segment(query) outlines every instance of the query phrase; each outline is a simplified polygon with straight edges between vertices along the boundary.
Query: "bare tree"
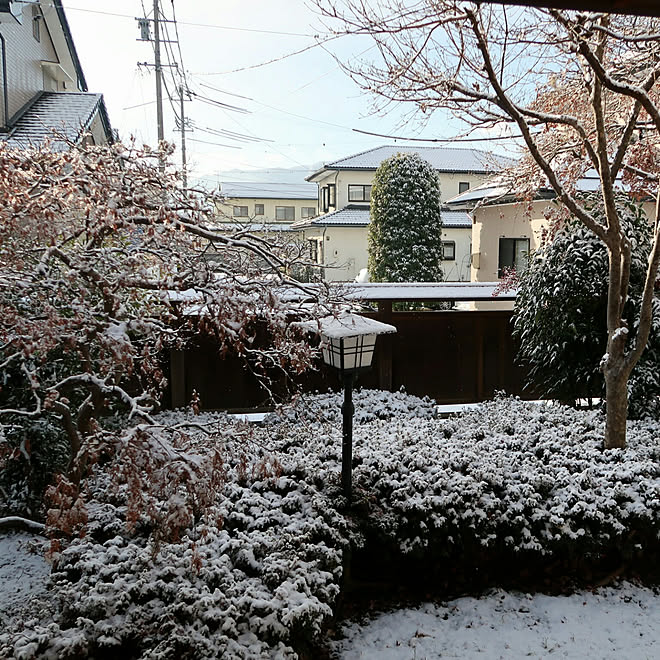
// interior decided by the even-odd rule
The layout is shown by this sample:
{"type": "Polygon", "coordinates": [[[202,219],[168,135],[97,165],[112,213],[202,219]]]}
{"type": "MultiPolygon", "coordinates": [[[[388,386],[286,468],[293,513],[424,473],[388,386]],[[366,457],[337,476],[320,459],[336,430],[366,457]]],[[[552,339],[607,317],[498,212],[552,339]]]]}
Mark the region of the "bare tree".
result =
{"type": "Polygon", "coordinates": [[[660,257],[660,229],[657,204],[652,224],[654,234],[640,312],[633,328],[628,328],[621,314],[627,301],[632,246],[622,227],[615,202],[615,189],[624,182],[631,192],[657,198],[660,113],[658,82],[660,75],[660,20],[651,18],[577,12],[557,9],[533,9],[449,0],[385,0],[377,2],[366,0],[317,0],[317,5],[335,31],[371,36],[380,55],[373,61],[344,65],[357,82],[383,103],[412,103],[422,118],[440,110],[451,111],[474,129],[512,127],[512,133],[524,140],[527,156],[518,172],[528,194],[541,185],[550,185],[563,205],[606,244],[609,256],[609,282],[607,320],[608,342],[602,365],[606,385],[607,413],[604,445],[608,448],[625,446],[627,410],[627,381],[646,346],[651,322],[654,291],[660,257]],[[598,174],[605,212],[604,221],[598,221],[581,200],[577,181],[590,169],[598,174]]]}
{"type": "MultiPolygon", "coordinates": [[[[202,461],[191,462],[159,433],[152,417],[165,383],[161,360],[164,348],[181,346],[192,333],[209,332],[217,339],[218,351],[231,349],[254,357],[265,366],[288,366],[298,371],[310,363],[312,351],[307,342],[286,332],[292,314],[308,318],[323,312],[322,306],[283,302],[277,287],[301,286],[287,277],[301,255],[295,244],[275,244],[247,231],[220,232],[215,225],[217,200],[202,191],[182,188],[176,171],[160,168],[165,152],[116,144],[111,147],[77,146],[60,153],[48,148],[13,150],[0,142],[0,439],[3,426],[50,418],[62,425],[68,439],[71,461],[67,472],[74,488],[85,474],[89,458],[100,453],[141,457],[146,464],[155,457],[182,465],[186,475],[198,469],[202,461]],[[271,341],[261,349],[254,340],[265,329],[271,341]]],[[[28,432],[20,451],[29,454],[28,432]]],[[[8,457],[0,446],[0,460],[8,457]]]]}

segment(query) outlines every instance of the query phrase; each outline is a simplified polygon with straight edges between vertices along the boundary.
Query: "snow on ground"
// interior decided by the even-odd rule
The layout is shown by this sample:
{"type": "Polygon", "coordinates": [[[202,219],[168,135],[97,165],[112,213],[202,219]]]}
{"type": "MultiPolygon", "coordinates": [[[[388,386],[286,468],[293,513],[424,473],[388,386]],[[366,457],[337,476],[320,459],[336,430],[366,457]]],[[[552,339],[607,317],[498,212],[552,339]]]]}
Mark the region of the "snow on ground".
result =
{"type": "MultiPolygon", "coordinates": [[[[127,530],[125,494],[110,488],[110,473],[100,472],[88,482],[88,532],[62,551],[52,577],[52,592],[46,592],[48,567],[25,543],[32,535],[0,535],[0,656],[40,660],[73,657],[177,657],[214,658],[295,658],[299,643],[319,635],[332,614],[341,583],[343,548],[365,543],[365,528],[396,554],[425,553],[436,562],[462,558],[477,538],[484,548],[562,557],[575,545],[587,558],[605,552],[632,552],[634,557],[656,548],[660,512],[660,424],[650,420],[629,423],[628,449],[603,451],[601,414],[502,399],[442,420],[434,402],[398,393],[359,391],[355,400],[354,487],[366,513],[353,522],[338,498],[341,455],[341,393],[302,397],[295,405],[252,426],[210,413],[195,416],[178,446],[197,455],[222,443],[225,478],[207,516],[178,539],[153,541],[147,519],[134,531],[127,530]]],[[[338,659],[394,659],[559,657],[634,660],[658,657],[660,642],[660,592],[627,584],[564,598],[493,591],[489,595],[384,614],[370,622],[345,623],[345,638],[331,643],[338,659]]],[[[161,414],[161,423],[173,426],[186,422],[189,410],[161,414]]],[[[179,512],[180,492],[166,503],[179,512]]]]}
{"type": "Polygon", "coordinates": [[[481,598],[463,597],[443,605],[426,604],[414,609],[404,609],[381,615],[366,624],[352,623],[344,627],[345,639],[332,643],[332,649],[340,660],[420,660],[441,658],[452,658],[488,660],[530,657],[542,658],[551,657],[609,660],[650,660],[657,657],[660,646],[660,596],[649,589],[624,582],[616,588],[610,587],[591,592],[580,592],[570,596],[554,596],[511,593],[499,590],[481,598]]]}
{"type": "Polygon", "coordinates": [[[48,598],[46,589],[50,568],[44,557],[45,550],[43,538],[33,534],[21,533],[0,534],[0,628],[4,628],[12,620],[23,616],[38,601],[48,598]]]}

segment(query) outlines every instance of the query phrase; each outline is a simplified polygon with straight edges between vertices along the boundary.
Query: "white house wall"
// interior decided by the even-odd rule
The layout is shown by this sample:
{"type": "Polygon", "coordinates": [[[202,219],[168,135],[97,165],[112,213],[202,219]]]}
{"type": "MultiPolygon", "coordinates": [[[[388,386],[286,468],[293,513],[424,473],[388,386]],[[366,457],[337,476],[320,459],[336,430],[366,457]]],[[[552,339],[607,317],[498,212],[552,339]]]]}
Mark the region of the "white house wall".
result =
{"type": "Polygon", "coordinates": [[[235,198],[227,199],[225,203],[219,205],[218,209],[221,215],[220,220],[227,222],[250,222],[259,223],[282,222],[287,224],[291,224],[292,220],[282,221],[276,221],[276,206],[293,206],[295,215],[294,221],[301,220],[303,207],[313,207],[318,214],[318,205],[315,199],[304,200],[298,199],[277,199],[252,197],[254,198],[235,198]],[[248,206],[248,217],[234,217],[233,212],[233,206],[248,206]],[[264,207],[264,215],[255,215],[255,205],[262,204],[264,207]]]}
{"type": "MultiPolygon", "coordinates": [[[[363,268],[367,268],[368,255],[367,246],[368,227],[364,226],[328,226],[305,228],[304,233],[305,240],[316,240],[322,248],[320,258],[325,269],[324,278],[328,281],[353,281],[363,268]]],[[[455,241],[455,260],[441,262],[445,281],[469,281],[470,271],[470,258],[471,230],[467,228],[449,228],[443,230],[443,240],[455,241]]]]}
{"type": "Polygon", "coordinates": [[[453,241],[455,244],[455,260],[443,260],[442,265],[444,281],[470,281],[471,244],[472,240],[472,232],[471,228],[450,228],[444,227],[442,233],[443,241],[453,241]]]}
{"type": "Polygon", "coordinates": [[[306,240],[316,240],[320,247],[319,256],[319,261],[325,267],[324,279],[328,281],[353,281],[362,269],[367,267],[367,228],[363,226],[330,226],[328,227],[313,227],[305,229],[304,236],[306,240]]]}
{"type": "Polygon", "coordinates": [[[88,130],[92,137],[93,143],[99,145],[106,144],[107,139],[103,125],[99,115],[97,113],[91,123],[88,130]]]}
{"type": "MultiPolygon", "coordinates": [[[[476,208],[473,212],[471,282],[487,282],[498,281],[499,238],[530,238],[530,254],[540,248],[549,225],[544,213],[554,207],[554,202],[546,200],[538,200],[533,202],[521,202],[489,205],[476,208]]],[[[492,308],[511,309],[512,303],[494,303],[489,306],[481,303],[474,306],[478,309],[492,308]]],[[[647,216],[652,219],[654,211],[654,204],[649,202],[643,205],[647,216]]]]}
{"type": "MultiPolygon", "coordinates": [[[[41,61],[58,62],[58,58],[49,33],[42,19],[40,27],[40,42],[33,37],[32,4],[24,4],[22,24],[13,19],[3,20],[0,27],[6,42],[7,70],[8,104],[8,117],[3,118],[5,122],[9,119],[34,97],[36,93],[43,90],[54,91],[64,91],[61,84],[41,65],[41,61]]],[[[0,99],[0,113],[4,113],[4,99],[0,99]]],[[[71,83],[69,90],[76,90],[75,83],[71,83]]],[[[4,87],[0,85],[0,98],[4,91],[4,87]]]]}
{"type": "MultiPolygon", "coordinates": [[[[318,205],[322,212],[322,188],[330,184],[336,184],[336,205],[329,210],[343,209],[350,204],[368,206],[368,203],[351,202],[348,198],[348,185],[372,185],[376,170],[354,171],[337,171],[329,170],[323,178],[317,179],[319,191],[318,205]]],[[[468,174],[439,172],[438,177],[441,194],[441,200],[447,200],[459,194],[459,183],[467,182],[472,189],[488,180],[489,175],[483,174],[468,174]]]]}

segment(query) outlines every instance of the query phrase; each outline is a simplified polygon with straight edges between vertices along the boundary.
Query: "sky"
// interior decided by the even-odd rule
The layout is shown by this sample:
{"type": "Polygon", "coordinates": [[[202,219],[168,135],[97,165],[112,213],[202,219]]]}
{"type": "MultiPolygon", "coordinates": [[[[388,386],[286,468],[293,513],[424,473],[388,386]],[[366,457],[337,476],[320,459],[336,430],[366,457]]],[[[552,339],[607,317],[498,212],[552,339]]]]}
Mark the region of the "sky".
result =
{"type": "MultiPolygon", "coordinates": [[[[317,11],[302,0],[160,0],[162,12],[168,21],[163,30],[162,62],[176,62],[179,68],[165,67],[165,85],[175,100],[171,104],[165,92],[165,138],[178,144],[175,158],[180,161],[180,132],[176,130],[174,108],[179,112],[180,70],[185,72],[186,85],[195,96],[185,102],[187,157],[191,180],[213,187],[220,181],[284,180],[298,183],[321,164],[393,141],[357,133],[354,129],[413,137],[451,138],[463,129],[457,120],[436,114],[424,129],[405,120],[411,107],[390,107],[386,114],[373,115],[373,98],[361,91],[336,62],[374,55],[373,44],[367,36],[343,37],[318,44],[328,31],[317,11]]],[[[157,140],[154,67],[137,63],[154,63],[153,42],[141,41],[137,17],[153,18],[153,0],[62,0],[90,92],[103,92],[112,125],[123,140],[132,136],[152,146],[157,140]]]]}

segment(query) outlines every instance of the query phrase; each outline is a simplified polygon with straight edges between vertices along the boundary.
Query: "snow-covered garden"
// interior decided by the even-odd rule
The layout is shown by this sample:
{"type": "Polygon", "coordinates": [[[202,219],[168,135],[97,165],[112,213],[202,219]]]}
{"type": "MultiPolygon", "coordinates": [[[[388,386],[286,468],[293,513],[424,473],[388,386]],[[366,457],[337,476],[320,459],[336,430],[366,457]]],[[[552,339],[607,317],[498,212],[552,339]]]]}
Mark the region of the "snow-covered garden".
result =
{"type": "Polygon", "coordinates": [[[355,397],[354,502],[347,504],[338,485],[341,442],[339,394],[308,396],[256,426],[216,414],[163,413],[158,421],[176,430],[170,439],[177,450],[200,461],[206,452],[219,456],[221,481],[212,502],[189,501],[200,496],[184,479],[161,491],[143,492],[138,502],[128,474],[126,483],[100,462],[86,483],[85,519],[71,525],[72,535],[51,547],[53,564],[47,591],[35,589],[34,598],[1,610],[0,657],[35,658],[135,657],[152,658],[279,658],[311,656],[419,658],[446,655],[468,658],[490,648],[488,658],[561,652],[570,657],[614,657],[628,638],[626,657],[646,659],[659,641],[657,580],[660,516],[660,424],[652,420],[629,422],[627,449],[602,450],[602,414],[502,398],[446,419],[437,418],[433,403],[400,393],[361,391],[355,397]],[[402,601],[436,601],[367,622],[371,599],[380,607],[392,607],[402,601]],[[498,628],[507,628],[506,640],[493,647],[489,641],[498,628]],[[577,634],[588,612],[594,612],[589,633],[577,634]],[[617,578],[642,579],[641,583],[616,583],[617,578]],[[349,557],[353,558],[351,579],[346,579],[349,557]],[[354,623],[341,621],[346,615],[358,616],[354,623]],[[164,535],[154,521],[166,522],[164,535]]]}

